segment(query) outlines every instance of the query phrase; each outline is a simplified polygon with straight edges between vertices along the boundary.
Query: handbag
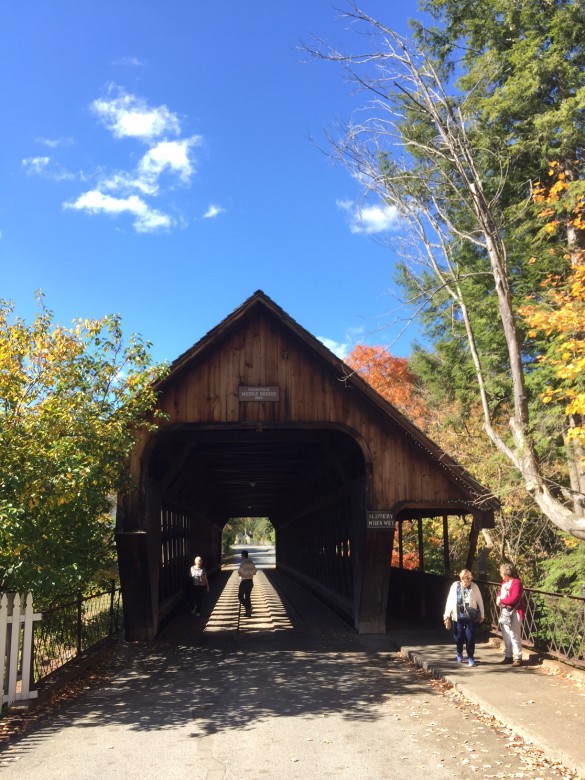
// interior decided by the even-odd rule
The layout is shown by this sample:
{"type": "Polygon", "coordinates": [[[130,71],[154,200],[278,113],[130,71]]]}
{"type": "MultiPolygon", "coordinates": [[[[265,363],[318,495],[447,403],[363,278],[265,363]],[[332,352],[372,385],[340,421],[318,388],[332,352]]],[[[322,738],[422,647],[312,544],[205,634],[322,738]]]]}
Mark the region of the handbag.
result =
{"type": "Polygon", "coordinates": [[[513,610],[507,607],[502,607],[498,621],[499,625],[504,626],[510,627],[512,622],[512,618],[513,610]]]}
{"type": "Polygon", "coordinates": [[[473,623],[480,621],[481,614],[479,608],[469,606],[465,601],[464,593],[460,584],[458,584],[458,613],[463,619],[473,623]]]}

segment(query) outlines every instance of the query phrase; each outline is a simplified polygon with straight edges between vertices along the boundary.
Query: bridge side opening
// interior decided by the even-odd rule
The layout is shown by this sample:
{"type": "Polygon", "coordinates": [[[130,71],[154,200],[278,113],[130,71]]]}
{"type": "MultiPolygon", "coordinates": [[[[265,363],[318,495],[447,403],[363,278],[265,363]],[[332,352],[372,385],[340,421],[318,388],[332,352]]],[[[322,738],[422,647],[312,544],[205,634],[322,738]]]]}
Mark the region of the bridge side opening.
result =
{"type": "MultiPolygon", "coordinates": [[[[390,589],[392,596],[388,602],[388,619],[419,620],[441,616],[450,584],[462,568],[472,569],[475,558],[478,537],[482,526],[482,519],[468,507],[461,506],[459,511],[436,507],[419,508],[415,505],[401,511],[397,519],[390,568],[390,589]]],[[[481,563],[479,559],[479,569],[475,573],[482,578],[481,563]]]]}

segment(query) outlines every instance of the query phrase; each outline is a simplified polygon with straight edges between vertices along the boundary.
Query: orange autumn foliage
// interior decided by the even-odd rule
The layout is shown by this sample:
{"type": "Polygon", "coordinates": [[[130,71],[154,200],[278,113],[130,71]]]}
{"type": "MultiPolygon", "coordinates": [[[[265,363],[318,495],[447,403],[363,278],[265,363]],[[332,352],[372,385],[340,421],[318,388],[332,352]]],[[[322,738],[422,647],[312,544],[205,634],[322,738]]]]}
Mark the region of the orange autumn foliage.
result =
{"type": "Polygon", "coordinates": [[[377,346],[357,345],[346,359],[346,363],[363,379],[384,398],[417,425],[423,428],[427,413],[427,409],[417,391],[418,378],[410,369],[407,359],[391,356],[383,346],[377,346]]]}

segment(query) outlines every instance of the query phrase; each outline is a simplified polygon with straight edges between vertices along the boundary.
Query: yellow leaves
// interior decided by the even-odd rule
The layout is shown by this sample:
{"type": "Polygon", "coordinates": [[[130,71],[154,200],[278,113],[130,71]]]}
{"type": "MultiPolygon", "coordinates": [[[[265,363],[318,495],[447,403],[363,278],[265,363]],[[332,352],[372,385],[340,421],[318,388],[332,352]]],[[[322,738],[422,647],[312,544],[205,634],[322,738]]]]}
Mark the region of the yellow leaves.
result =
{"type": "MultiPolygon", "coordinates": [[[[541,365],[547,364],[552,368],[559,382],[557,387],[547,389],[539,396],[543,404],[564,403],[566,416],[585,415],[585,252],[573,245],[570,252],[564,251],[563,257],[567,263],[567,273],[562,277],[549,275],[541,285],[542,292],[538,300],[533,297],[531,302],[518,309],[528,326],[528,337],[534,339],[543,336],[548,341],[546,351],[537,356],[541,365]]],[[[555,234],[562,224],[577,230],[585,230],[585,201],[581,196],[575,204],[563,199],[569,187],[565,173],[559,170],[559,164],[555,162],[550,165],[549,175],[557,178],[548,190],[540,184],[534,188],[534,201],[546,205],[540,212],[540,218],[549,220],[543,228],[548,235],[555,234]],[[553,210],[550,204],[558,204],[553,210]]],[[[574,426],[568,437],[585,442],[585,430],[574,426]]],[[[527,262],[534,264],[536,258],[532,258],[527,262]]],[[[555,248],[549,248],[549,252],[556,253],[555,248]]]]}
{"type": "Polygon", "coordinates": [[[555,215],[556,212],[553,209],[549,208],[544,208],[538,215],[538,217],[544,219],[555,215]]]}
{"type": "Polygon", "coordinates": [[[541,394],[541,400],[544,404],[548,404],[552,403],[555,398],[555,392],[551,390],[548,390],[541,394]]]}

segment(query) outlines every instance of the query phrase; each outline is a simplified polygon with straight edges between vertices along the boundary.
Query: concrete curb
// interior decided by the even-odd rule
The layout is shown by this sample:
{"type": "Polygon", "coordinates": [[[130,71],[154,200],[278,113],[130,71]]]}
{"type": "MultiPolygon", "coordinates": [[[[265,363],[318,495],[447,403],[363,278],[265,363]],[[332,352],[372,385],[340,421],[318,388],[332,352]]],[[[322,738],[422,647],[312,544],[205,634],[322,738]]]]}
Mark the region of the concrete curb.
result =
{"type": "Polygon", "coordinates": [[[477,694],[472,687],[437,668],[433,663],[426,660],[417,652],[400,646],[399,654],[430,674],[434,678],[443,681],[460,693],[469,701],[479,707],[490,716],[493,717],[512,730],[522,738],[542,751],[550,759],[561,764],[571,771],[577,774],[580,779],[585,779],[585,764],[558,747],[537,731],[530,728],[511,717],[510,712],[499,706],[485,697],[477,694]]]}

